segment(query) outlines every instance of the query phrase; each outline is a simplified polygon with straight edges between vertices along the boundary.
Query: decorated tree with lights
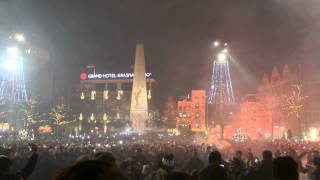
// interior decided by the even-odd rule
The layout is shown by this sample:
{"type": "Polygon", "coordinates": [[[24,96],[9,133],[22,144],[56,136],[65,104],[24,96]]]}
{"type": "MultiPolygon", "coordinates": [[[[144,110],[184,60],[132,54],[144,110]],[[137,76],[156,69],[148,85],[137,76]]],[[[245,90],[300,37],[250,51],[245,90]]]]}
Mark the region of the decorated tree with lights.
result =
{"type": "Polygon", "coordinates": [[[51,108],[51,113],[50,111],[49,116],[54,122],[54,124],[58,125],[59,126],[71,123],[69,116],[70,117],[69,111],[70,112],[68,107],[64,104],[59,104],[61,105],[56,105],[55,107],[51,108]]]}
{"type": "Polygon", "coordinates": [[[237,129],[235,133],[232,137],[232,140],[237,143],[241,143],[246,142],[248,141],[248,137],[246,133],[240,128],[238,129],[237,129]]]}
{"type": "MultiPolygon", "coordinates": [[[[207,121],[207,126],[211,127],[217,125],[221,125],[220,137],[223,138],[224,136],[224,128],[227,123],[231,118],[232,113],[232,109],[235,104],[235,99],[232,84],[230,72],[230,66],[229,62],[232,58],[227,48],[226,49],[226,42],[223,49],[218,48],[219,50],[213,62],[213,67],[211,79],[211,84],[208,99],[208,107],[209,117],[207,121]]],[[[215,47],[219,47],[219,42],[215,42],[215,47]]]]}
{"type": "Polygon", "coordinates": [[[179,113],[178,117],[179,117],[177,120],[177,126],[183,127],[187,127],[191,126],[191,119],[190,115],[189,115],[186,113],[179,113]]]}
{"type": "Polygon", "coordinates": [[[294,84],[296,85],[292,85],[292,87],[288,93],[284,95],[283,100],[282,108],[287,115],[289,117],[293,117],[297,120],[299,128],[299,134],[302,135],[301,120],[301,115],[304,108],[304,101],[307,97],[302,94],[302,89],[301,91],[302,86],[299,84],[294,84]]]}
{"type": "Polygon", "coordinates": [[[25,127],[29,127],[39,123],[44,122],[44,120],[42,120],[42,116],[40,112],[39,111],[39,105],[38,101],[34,98],[30,98],[27,102],[24,108],[24,123],[25,127]]]}
{"type": "Polygon", "coordinates": [[[68,107],[64,104],[59,104],[51,108],[51,111],[49,113],[49,117],[52,121],[53,119],[53,123],[57,128],[56,127],[57,135],[59,135],[59,128],[63,128],[64,126],[73,122],[75,121],[73,120],[71,120],[70,117],[70,111],[68,107]]]}

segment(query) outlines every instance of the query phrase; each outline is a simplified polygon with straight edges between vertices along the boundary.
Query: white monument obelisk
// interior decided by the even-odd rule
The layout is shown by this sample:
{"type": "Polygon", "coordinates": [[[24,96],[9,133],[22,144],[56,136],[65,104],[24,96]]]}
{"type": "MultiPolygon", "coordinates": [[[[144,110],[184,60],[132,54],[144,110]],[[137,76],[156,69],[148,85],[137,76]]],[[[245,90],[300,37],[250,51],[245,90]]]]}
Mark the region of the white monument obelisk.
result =
{"type": "Polygon", "coordinates": [[[145,126],[146,122],[148,119],[148,111],[147,90],[145,72],[145,66],[144,47],[143,43],[138,43],[136,47],[136,52],[134,68],[134,74],[132,90],[131,102],[130,117],[132,124],[133,131],[139,133],[143,133],[145,130],[145,126]]]}

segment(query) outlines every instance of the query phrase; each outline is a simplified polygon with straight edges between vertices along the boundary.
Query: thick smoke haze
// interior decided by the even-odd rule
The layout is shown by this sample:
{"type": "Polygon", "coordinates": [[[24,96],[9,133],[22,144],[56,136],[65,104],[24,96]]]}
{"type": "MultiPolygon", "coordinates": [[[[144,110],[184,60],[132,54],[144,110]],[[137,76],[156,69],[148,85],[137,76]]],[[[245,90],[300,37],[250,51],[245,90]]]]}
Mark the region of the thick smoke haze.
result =
{"type": "Polygon", "coordinates": [[[296,70],[298,62],[303,61],[303,66],[308,72],[310,67],[319,68],[319,21],[320,16],[319,9],[320,2],[316,0],[303,1],[299,0],[274,0],[270,1],[262,0],[241,0],[235,1],[203,0],[199,1],[189,0],[170,0],[154,1],[144,0],[134,1],[130,0],[96,1],[80,1],[20,0],[10,1],[0,1],[0,18],[1,32],[12,31],[22,31],[31,37],[34,42],[49,50],[55,73],[55,86],[60,87],[67,87],[67,83],[76,84],[80,73],[87,64],[95,64],[98,71],[105,72],[132,71],[132,67],[136,42],[143,41],[145,45],[147,71],[153,72],[158,84],[156,89],[157,105],[161,105],[169,95],[178,97],[196,88],[207,89],[210,84],[212,61],[212,50],[211,43],[216,39],[228,42],[232,54],[236,62],[232,64],[232,73],[234,88],[238,98],[245,93],[254,92],[262,77],[263,73],[270,73],[274,65],[281,69],[286,63],[296,70]]]}

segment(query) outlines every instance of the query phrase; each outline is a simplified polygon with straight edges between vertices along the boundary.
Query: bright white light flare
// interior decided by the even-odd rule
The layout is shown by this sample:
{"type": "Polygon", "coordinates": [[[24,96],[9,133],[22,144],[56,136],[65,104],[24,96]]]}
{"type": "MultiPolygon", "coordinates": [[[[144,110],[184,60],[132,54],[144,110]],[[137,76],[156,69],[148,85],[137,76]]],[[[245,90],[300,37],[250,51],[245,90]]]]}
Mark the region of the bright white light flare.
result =
{"type": "Polygon", "coordinates": [[[17,69],[17,65],[18,66],[16,61],[15,60],[7,59],[9,60],[5,60],[3,64],[3,66],[6,70],[13,71],[17,69]]]}
{"type": "Polygon", "coordinates": [[[213,43],[214,47],[218,47],[220,45],[219,41],[216,41],[213,43]]]}
{"type": "Polygon", "coordinates": [[[219,63],[225,63],[227,58],[227,55],[224,53],[222,52],[218,54],[217,58],[219,63]]]}
{"type": "Polygon", "coordinates": [[[25,40],[25,38],[23,34],[17,33],[15,34],[14,35],[14,39],[19,42],[24,42],[25,40]]]}

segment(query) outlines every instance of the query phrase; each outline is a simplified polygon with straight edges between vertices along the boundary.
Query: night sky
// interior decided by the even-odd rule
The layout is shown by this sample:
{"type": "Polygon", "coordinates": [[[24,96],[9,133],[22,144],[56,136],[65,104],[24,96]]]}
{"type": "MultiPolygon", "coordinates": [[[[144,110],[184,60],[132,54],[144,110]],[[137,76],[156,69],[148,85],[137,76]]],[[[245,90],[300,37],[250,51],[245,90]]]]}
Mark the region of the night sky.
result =
{"type": "Polygon", "coordinates": [[[319,32],[320,2],[316,0],[176,0],[62,0],[0,0],[0,32],[15,31],[22,31],[31,39],[33,43],[49,50],[56,78],[56,86],[68,86],[67,83],[76,84],[79,80],[79,74],[89,64],[95,64],[98,72],[124,72],[131,71],[134,59],[135,44],[139,41],[144,42],[147,67],[147,71],[154,73],[154,78],[158,81],[156,98],[159,107],[170,94],[177,98],[187,93],[192,89],[208,89],[210,82],[212,58],[212,41],[221,40],[228,42],[231,53],[238,63],[232,65],[232,76],[234,87],[238,100],[243,94],[254,92],[264,72],[269,74],[274,64],[280,68],[286,63],[295,67],[302,56],[314,61],[319,55],[319,32]]]}

